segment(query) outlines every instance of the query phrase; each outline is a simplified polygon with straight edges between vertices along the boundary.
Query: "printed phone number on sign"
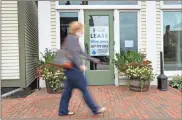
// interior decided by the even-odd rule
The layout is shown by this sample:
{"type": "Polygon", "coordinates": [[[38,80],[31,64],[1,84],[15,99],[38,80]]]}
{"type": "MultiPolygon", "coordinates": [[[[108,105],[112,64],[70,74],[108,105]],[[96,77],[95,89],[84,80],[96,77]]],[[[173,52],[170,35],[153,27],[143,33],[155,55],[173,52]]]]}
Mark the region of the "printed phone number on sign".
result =
{"type": "Polygon", "coordinates": [[[91,45],[91,48],[108,48],[108,45],[91,45]]]}

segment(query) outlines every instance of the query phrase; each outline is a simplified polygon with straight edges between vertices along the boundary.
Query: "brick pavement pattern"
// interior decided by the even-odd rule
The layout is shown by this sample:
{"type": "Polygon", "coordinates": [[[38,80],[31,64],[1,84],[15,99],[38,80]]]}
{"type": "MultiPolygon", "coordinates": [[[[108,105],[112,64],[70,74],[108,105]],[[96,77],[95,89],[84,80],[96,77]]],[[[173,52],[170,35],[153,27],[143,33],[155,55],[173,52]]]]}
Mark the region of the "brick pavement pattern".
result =
{"type": "Polygon", "coordinates": [[[128,88],[121,86],[117,87],[113,86],[90,86],[89,89],[93,97],[96,99],[97,103],[108,108],[108,111],[103,114],[98,115],[94,116],[87,106],[82,98],[81,94],[79,90],[74,90],[73,95],[70,101],[69,109],[77,114],[70,116],[59,117],[57,114],[58,106],[59,106],[60,94],[47,94],[45,89],[42,89],[33,93],[25,98],[7,99],[2,99],[2,116],[3,120],[10,119],[15,119],[19,120],[23,119],[28,118],[35,120],[44,120],[42,119],[49,120],[79,120],[83,119],[109,120],[107,119],[116,120],[173,120],[177,120],[182,118],[182,105],[181,92],[173,88],[169,87],[169,91],[160,91],[153,85],[148,92],[133,92],[128,90],[128,88]]]}

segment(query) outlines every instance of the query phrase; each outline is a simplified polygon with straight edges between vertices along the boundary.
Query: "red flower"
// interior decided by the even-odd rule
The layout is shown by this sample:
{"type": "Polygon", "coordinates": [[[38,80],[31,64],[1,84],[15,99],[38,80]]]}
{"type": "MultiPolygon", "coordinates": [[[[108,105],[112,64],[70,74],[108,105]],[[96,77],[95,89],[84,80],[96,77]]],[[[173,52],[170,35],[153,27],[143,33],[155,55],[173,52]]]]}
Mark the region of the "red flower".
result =
{"type": "Polygon", "coordinates": [[[40,69],[35,70],[38,72],[36,73],[41,73],[43,71],[40,69]]]}
{"type": "Polygon", "coordinates": [[[143,63],[144,64],[150,64],[152,62],[148,60],[144,60],[143,63]]]}
{"type": "Polygon", "coordinates": [[[143,64],[146,64],[144,65],[148,64],[148,62],[146,59],[144,62],[143,60],[143,64]]]}

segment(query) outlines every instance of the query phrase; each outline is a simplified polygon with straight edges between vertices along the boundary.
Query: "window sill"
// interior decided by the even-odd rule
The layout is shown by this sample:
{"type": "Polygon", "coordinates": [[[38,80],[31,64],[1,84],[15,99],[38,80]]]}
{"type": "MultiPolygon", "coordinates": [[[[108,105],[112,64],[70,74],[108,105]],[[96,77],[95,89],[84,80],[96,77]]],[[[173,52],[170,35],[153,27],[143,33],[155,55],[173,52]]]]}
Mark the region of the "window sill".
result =
{"type": "Polygon", "coordinates": [[[164,74],[169,77],[175,76],[178,75],[182,75],[182,71],[180,70],[178,71],[164,71],[164,74]]]}

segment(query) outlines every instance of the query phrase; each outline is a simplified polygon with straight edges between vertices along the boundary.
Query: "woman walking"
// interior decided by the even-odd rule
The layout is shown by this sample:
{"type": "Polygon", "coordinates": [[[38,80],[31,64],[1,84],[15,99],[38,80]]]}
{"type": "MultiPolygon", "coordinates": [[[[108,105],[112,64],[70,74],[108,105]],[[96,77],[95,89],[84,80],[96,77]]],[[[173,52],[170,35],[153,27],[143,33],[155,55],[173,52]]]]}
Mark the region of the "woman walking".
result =
{"type": "Polygon", "coordinates": [[[83,52],[79,43],[79,39],[83,34],[83,25],[80,23],[76,21],[75,21],[71,23],[70,24],[68,30],[68,34],[66,38],[65,37],[65,41],[63,49],[65,49],[71,55],[71,59],[73,66],[73,68],[71,69],[67,69],[65,70],[65,74],[67,79],[65,84],[65,88],[62,94],[60,102],[59,111],[58,111],[59,116],[68,115],[72,115],[75,113],[68,110],[68,105],[72,94],[72,90],[76,88],[80,90],[82,92],[83,96],[84,99],[89,108],[91,109],[94,114],[99,114],[105,112],[107,109],[104,107],[102,107],[98,106],[92,98],[87,88],[87,80],[83,73],[86,69],[86,67],[83,63],[82,58],[81,60],[80,56],[84,56],[87,60],[90,60],[95,63],[99,63],[99,60],[93,58],[88,56],[83,52]]]}

